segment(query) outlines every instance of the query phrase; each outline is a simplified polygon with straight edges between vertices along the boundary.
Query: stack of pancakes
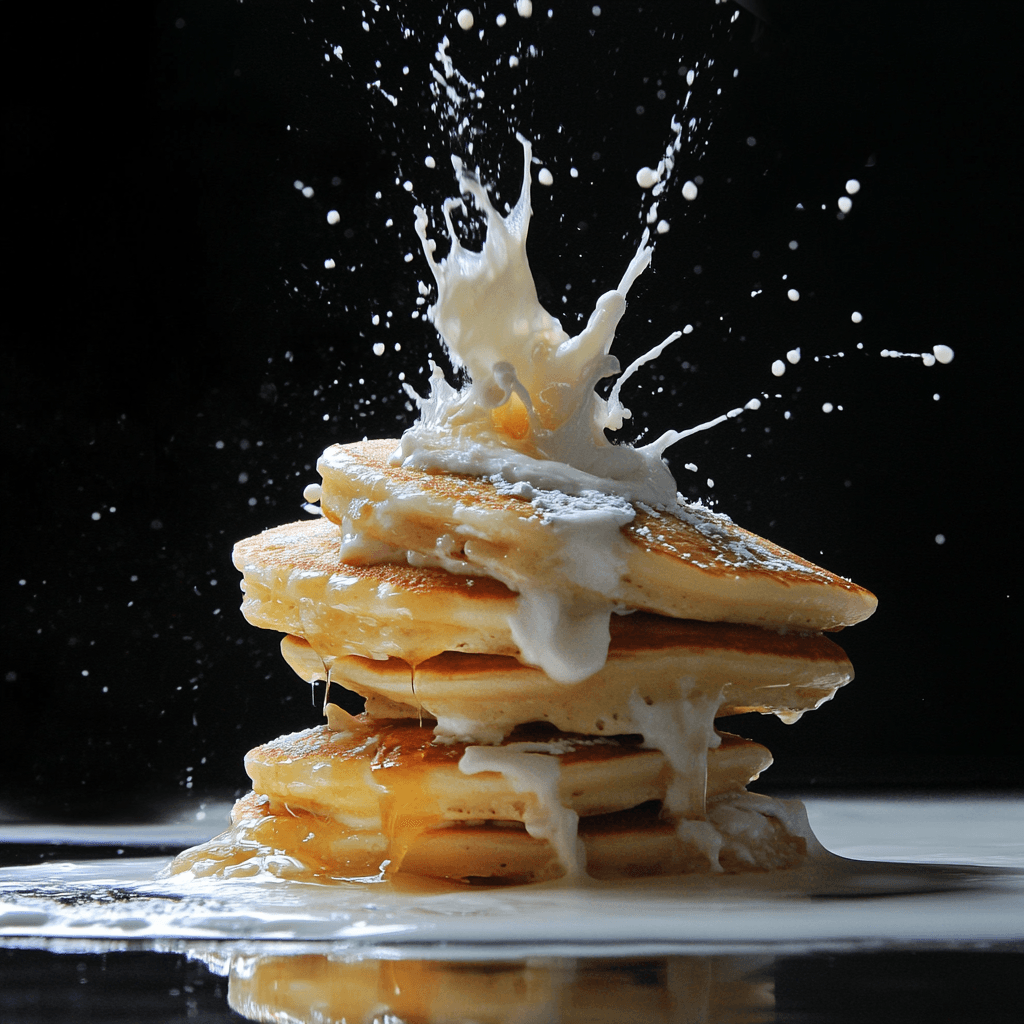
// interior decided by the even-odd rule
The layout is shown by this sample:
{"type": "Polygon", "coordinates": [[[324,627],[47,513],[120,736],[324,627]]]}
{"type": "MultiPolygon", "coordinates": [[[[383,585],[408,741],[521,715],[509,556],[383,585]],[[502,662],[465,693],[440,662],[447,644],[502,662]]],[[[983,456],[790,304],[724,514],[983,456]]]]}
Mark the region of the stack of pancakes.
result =
{"type": "Polygon", "coordinates": [[[353,717],[328,702],[327,725],[281,738],[251,751],[245,761],[254,791],[236,804],[229,832],[179,856],[171,870],[231,875],[269,871],[285,877],[376,879],[403,873],[463,882],[525,882],[586,875],[603,878],[703,871],[769,870],[798,863],[810,837],[797,807],[745,791],[772,760],[764,746],[714,728],[715,718],[757,710],[792,722],[831,697],[854,673],[841,648],[822,635],[870,616],[876,600],[866,591],[754,535],[701,506],[655,507],[588,493],[576,498],[480,477],[425,472],[391,465],[398,442],[385,440],[328,448],[320,462],[323,518],[279,527],[236,544],[234,560],[243,575],[243,614],[255,625],[284,632],[283,656],[303,679],[328,681],[365,697],[366,713],[353,717]]]}

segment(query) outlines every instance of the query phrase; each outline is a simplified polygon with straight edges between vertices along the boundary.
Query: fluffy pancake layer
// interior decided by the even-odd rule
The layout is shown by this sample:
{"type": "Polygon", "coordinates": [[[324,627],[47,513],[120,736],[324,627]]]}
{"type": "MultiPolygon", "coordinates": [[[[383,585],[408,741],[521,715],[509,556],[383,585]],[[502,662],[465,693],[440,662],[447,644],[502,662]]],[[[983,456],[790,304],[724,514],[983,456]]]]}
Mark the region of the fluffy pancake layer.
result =
{"type": "Polygon", "coordinates": [[[438,721],[438,735],[494,743],[520,724],[543,720],[566,732],[603,735],[645,731],[637,720],[639,704],[659,707],[697,694],[714,703],[715,716],[750,712],[773,713],[790,722],[829,699],[853,677],[853,669],[841,648],[821,635],[785,635],[755,627],[685,621],[640,613],[611,617],[612,641],[606,663],[598,672],[578,684],[556,684],[540,670],[508,657],[446,653],[412,667],[401,659],[376,660],[336,654],[288,636],[281,646],[286,659],[304,679],[327,678],[366,697],[368,713],[380,718],[402,718],[425,714],[438,721]]]}
{"type": "Polygon", "coordinates": [[[516,595],[498,581],[479,576],[453,575],[440,568],[414,567],[405,562],[350,566],[340,562],[341,527],[322,518],[280,526],[239,542],[232,553],[235,565],[243,575],[243,614],[251,624],[300,636],[333,655],[351,654],[374,658],[398,657],[414,663],[450,650],[515,656],[519,652],[509,629],[509,615],[514,611],[516,595]]]}
{"type": "MultiPolygon", "coordinates": [[[[444,821],[491,820],[522,821],[537,808],[537,793],[516,791],[505,776],[491,771],[468,775],[459,769],[467,744],[434,745],[430,727],[407,721],[377,722],[360,715],[352,732],[333,732],[323,726],[281,738],[251,750],[244,761],[255,792],[268,797],[271,814],[300,809],[358,828],[382,830],[387,816],[394,816],[396,802],[415,806],[416,814],[444,821]]],[[[558,760],[559,772],[557,795],[561,805],[584,817],[632,808],[652,800],[664,800],[672,771],[662,751],[642,747],[640,736],[601,738],[562,734],[537,725],[520,729],[497,749],[528,752],[558,760]]],[[[707,796],[743,788],[771,763],[771,754],[760,744],[729,734],[720,734],[720,745],[708,751],[707,796]]]]}
{"type": "Polygon", "coordinates": [[[609,601],[677,618],[732,622],[813,630],[834,630],[863,620],[873,612],[877,601],[869,592],[735,525],[730,519],[700,506],[677,504],[673,509],[634,508],[622,500],[589,493],[575,500],[559,493],[500,486],[490,479],[449,474],[435,474],[392,466],[389,462],[399,443],[393,439],[329,447],[317,465],[323,480],[321,506],[327,517],[378,541],[464,571],[483,573],[517,590],[540,587],[574,595],[578,602],[609,601]],[[620,516],[618,535],[609,537],[600,572],[579,573],[576,527],[620,516]]]}
{"type": "MultiPolygon", "coordinates": [[[[709,801],[705,832],[684,832],[660,817],[658,804],[580,820],[578,836],[588,877],[605,880],[709,872],[734,873],[775,870],[795,866],[807,852],[807,839],[798,828],[788,826],[790,808],[784,802],[748,793],[730,793],[709,801]]],[[[377,881],[391,876],[390,855],[395,849],[381,833],[360,831],[299,811],[284,815],[271,815],[266,802],[251,796],[236,804],[233,827],[211,841],[181,853],[169,868],[173,872],[191,871],[195,877],[250,877],[265,872],[279,877],[302,880],[377,881]]],[[[467,884],[522,884],[559,879],[567,873],[552,843],[532,836],[520,822],[476,822],[433,825],[418,832],[401,861],[399,873],[467,884]]]]}

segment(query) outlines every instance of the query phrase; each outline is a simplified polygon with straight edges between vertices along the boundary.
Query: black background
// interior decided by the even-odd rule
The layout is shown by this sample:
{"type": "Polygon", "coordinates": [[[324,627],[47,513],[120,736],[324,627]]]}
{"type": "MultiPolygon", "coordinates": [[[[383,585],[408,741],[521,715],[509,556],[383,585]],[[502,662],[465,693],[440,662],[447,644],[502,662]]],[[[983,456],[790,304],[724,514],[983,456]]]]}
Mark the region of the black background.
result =
{"type": "Polygon", "coordinates": [[[700,120],[662,209],[673,225],[634,292],[615,347],[623,365],[677,327],[696,326],[627,390],[636,431],[690,427],[762,393],[782,396],[671,451],[680,486],[758,532],[871,588],[881,599],[876,617],[839,637],[859,673],[856,683],[792,730],[767,717],[730,725],[767,743],[777,757],[762,789],[1020,787],[1017,599],[1016,429],[1020,212],[1012,5],[825,4],[796,0],[757,4],[663,3],[551,5],[524,23],[509,4],[476,4],[477,29],[463,34],[444,5],[428,16],[300,0],[185,0],[136,6],[131,24],[95,10],[55,23],[12,23],[27,72],[7,96],[9,281],[3,362],[5,528],[1,665],[5,732],[0,797],[10,814],[84,815],[144,813],[177,794],[196,801],[242,788],[241,755],[257,742],[319,721],[308,690],[279,661],[276,638],[243,622],[229,548],[236,539],[296,517],[318,453],[331,442],[396,434],[410,422],[397,373],[424,391],[426,356],[443,357],[431,327],[409,317],[425,270],[411,226],[414,200],[436,210],[454,186],[446,155],[465,150],[428,111],[428,64],[444,32],[458,67],[475,80],[490,75],[472,162],[513,202],[521,172],[515,127],[529,134],[556,184],[535,190],[530,254],[542,300],[572,333],[633,255],[642,222],[636,168],[656,162],[686,88],[679,66],[700,68],[688,112],[700,120]],[[879,357],[883,348],[922,353],[941,342],[957,352],[949,367],[879,357]],[[862,181],[849,217],[835,217],[846,179],[862,181]],[[798,345],[805,358],[778,380],[769,365],[798,345]],[[509,72],[506,55],[533,42],[540,53],[509,72]],[[681,181],[701,174],[704,183],[694,204],[680,199],[681,181]],[[389,93],[403,86],[397,109],[366,83],[378,79],[389,93]]]}

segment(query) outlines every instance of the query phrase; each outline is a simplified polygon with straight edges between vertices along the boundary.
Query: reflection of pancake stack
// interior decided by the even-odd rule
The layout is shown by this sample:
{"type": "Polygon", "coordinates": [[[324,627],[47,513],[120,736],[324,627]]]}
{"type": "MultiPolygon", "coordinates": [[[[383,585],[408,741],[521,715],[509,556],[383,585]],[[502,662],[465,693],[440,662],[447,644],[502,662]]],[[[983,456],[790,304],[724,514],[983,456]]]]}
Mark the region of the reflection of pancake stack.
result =
{"type": "Polygon", "coordinates": [[[627,959],[531,957],[524,962],[363,959],[346,960],[319,954],[236,956],[225,961],[222,954],[209,958],[217,972],[228,975],[228,1001],[231,1008],[248,1020],[362,1024],[384,1020],[427,1022],[471,1021],[485,1024],[512,1021],[610,1022],[631,1019],[650,1023],[711,1020],[724,1024],[754,1024],[775,1019],[771,958],[748,956],[635,957],[627,959]]]}
{"type": "Polygon", "coordinates": [[[391,468],[392,440],[329,448],[321,461],[323,519],[280,527],[237,544],[234,559],[244,576],[244,614],[255,625],[283,631],[283,656],[302,678],[340,685],[366,698],[366,713],[355,719],[328,703],[328,725],[282,738],[251,751],[245,762],[255,790],[236,804],[230,832],[180,856],[173,870],[247,875],[263,869],[291,877],[373,878],[405,872],[454,880],[533,881],[585,873],[600,878],[700,871],[764,870],[796,864],[806,850],[806,827],[793,805],[747,793],[744,787],[772,762],[764,746],[714,729],[715,717],[758,710],[793,722],[853,677],[844,652],[819,633],[866,619],[876,604],[872,595],[699,507],[652,508],[588,491],[580,499],[497,480],[391,468]]]}

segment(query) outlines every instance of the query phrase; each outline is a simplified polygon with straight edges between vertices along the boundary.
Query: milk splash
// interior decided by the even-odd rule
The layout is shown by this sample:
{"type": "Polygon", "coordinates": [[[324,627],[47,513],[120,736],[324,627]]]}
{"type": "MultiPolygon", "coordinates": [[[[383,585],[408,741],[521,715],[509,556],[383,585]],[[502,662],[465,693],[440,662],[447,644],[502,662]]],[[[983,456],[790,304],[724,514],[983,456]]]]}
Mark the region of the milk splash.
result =
{"type": "Polygon", "coordinates": [[[434,259],[435,242],[427,237],[428,219],[425,209],[416,206],[416,227],[439,294],[428,312],[456,368],[466,370],[470,380],[460,392],[451,387],[435,364],[428,398],[422,399],[409,389],[422,411],[419,422],[402,439],[401,458],[405,466],[488,475],[501,474],[540,485],[542,478],[558,489],[588,487],[614,493],[630,492],[659,503],[674,502],[677,490],[657,442],[640,449],[611,444],[603,431],[619,429],[630,414],[619,399],[619,386],[636,368],[681,335],[676,332],[630,367],[606,401],[593,390],[599,380],[620,373],[619,361],[610,352],[629,289],[652,260],[648,230],[617,287],[601,295],[585,329],[572,338],[539,302],[526,251],[530,209],[532,145],[520,134],[525,168],[519,200],[506,217],[499,216],[478,176],[468,172],[459,157],[452,158],[461,193],[470,195],[488,223],[482,251],[469,251],[460,242],[450,215],[454,207],[466,210],[463,198],[446,199],[442,210],[452,249],[440,263],[434,259]]]}
{"type": "MultiPolygon", "coordinates": [[[[448,198],[442,208],[451,246],[448,256],[439,262],[433,257],[437,245],[427,234],[429,222],[425,208],[416,206],[416,229],[439,293],[427,314],[441,336],[454,366],[470,378],[461,391],[450,386],[440,368],[432,364],[430,395],[422,399],[408,384],[405,388],[421,409],[419,421],[404,435],[394,461],[410,468],[488,476],[573,493],[592,489],[662,506],[677,503],[676,483],[661,455],[669,446],[692,432],[669,431],[642,448],[613,444],[604,433],[619,430],[631,414],[620,399],[621,387],[643,364],[655,358],[683,333],[677,330],[628,366],[605,400],[594,389],[599,380],[620,374],[620,362],[610,351],[630,287],[650,264],[653,251],[648,228],[644,230],[638,248],[616,288],[600,296],[584,330],[572,337],[539,302],[526,251],[531,211],[531,142],[518,133],[525,160],[519,200],[504,218],[496,211],[478,173],[470,173],[458,157],[452,159],[461,195],[470,195],[486,222],[486,237],[479,253],[463,247],[450,215],[456,207],[467,213],[464,198],[448,198]]],[[[695,429],[702,429],[742,411],[737,409],[695,429]]]]}

